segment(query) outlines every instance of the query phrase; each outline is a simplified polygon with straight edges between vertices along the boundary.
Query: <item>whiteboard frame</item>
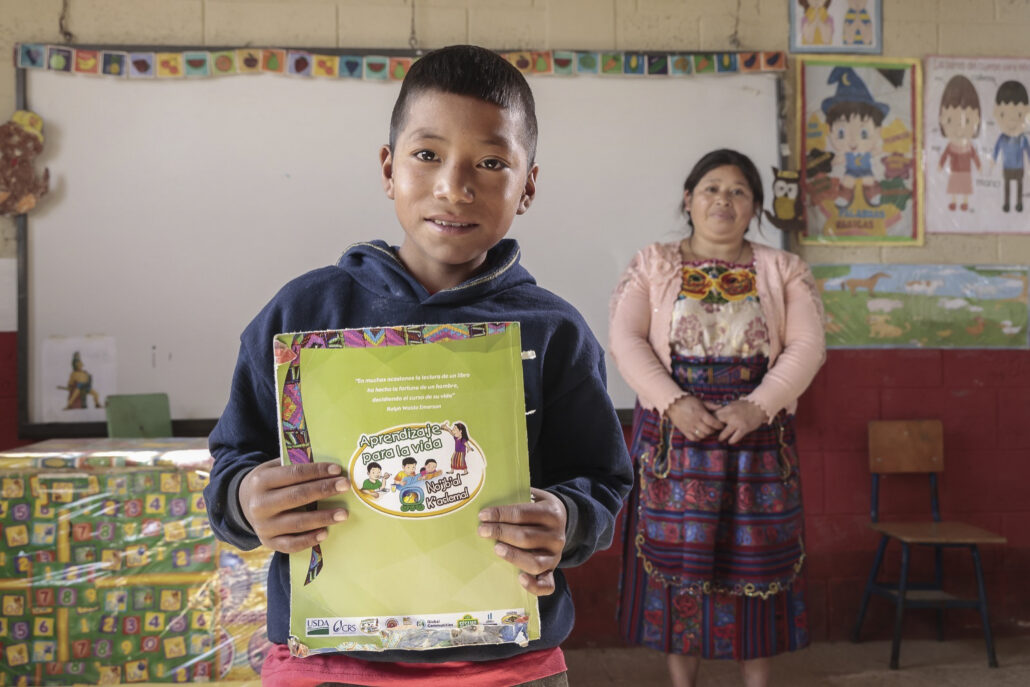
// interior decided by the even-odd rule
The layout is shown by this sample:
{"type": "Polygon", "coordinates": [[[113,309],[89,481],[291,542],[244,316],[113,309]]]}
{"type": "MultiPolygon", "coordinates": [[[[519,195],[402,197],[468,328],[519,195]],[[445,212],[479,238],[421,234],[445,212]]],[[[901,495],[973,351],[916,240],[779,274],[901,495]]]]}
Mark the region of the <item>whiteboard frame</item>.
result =
{"type": "MultiPolygon", "coordinates": [[[[40,439],[44,438],[106,436],[106,424],[101,422],[79,422],[55,423],[33,422],[30,416],[31,391],[29,387],[30,369],[33,354],[30,350],[30,316],[28,222],[25,214],[15,217],[17,237],[18,290],[17,303],[18,329],[17,341],[18,359],[18,433],[21,438],[40,439]]],[[[784,168],[789,155],[786,142],[784,82],[784,72],[764,72],[767,76],[775,77],[777,150],[776,156],[780,169],[784,168]]],[[[235,47],[191,46],[135,46],[75,45],[70,48],[142,52],[202,50],[211,52],[235,49],[235,47]]],[[[177,436],[206,436],[211,430],[218,418],[173,418],[173,434],[177,436]]],[[[365,55],[414,57],[419,53],[409,50],[387,49],[307,48],[308,52],[333,55],[365,55]]],[[[26,68],[16,68],[16,109],[31,109],[27,85],[26,68]]],[[[628,425],[632,414],[632,408],[618,408],[620,419],[628,425]]],[[[673,55],[693,54],[688,52],[671,51],[664,54],[673,55]]],[[[609,377],[619,373],[609,364],[609,377]]],[[[736,75],[728,74],[717,77],[721,79],[732,79],[736,75]]],[[[581,78],[608,78],[589,74],[581,78]]],[[[786,237],[780,236],[780,247],[785,243],[786,237]]],[[[692,79],[696,76],[666,78],[692,79]]],[[[87,78],[70,74],[68,78],[87,78]]],[[[647,79],[654,79],[663,77],[635,77],[647,79]]]]}

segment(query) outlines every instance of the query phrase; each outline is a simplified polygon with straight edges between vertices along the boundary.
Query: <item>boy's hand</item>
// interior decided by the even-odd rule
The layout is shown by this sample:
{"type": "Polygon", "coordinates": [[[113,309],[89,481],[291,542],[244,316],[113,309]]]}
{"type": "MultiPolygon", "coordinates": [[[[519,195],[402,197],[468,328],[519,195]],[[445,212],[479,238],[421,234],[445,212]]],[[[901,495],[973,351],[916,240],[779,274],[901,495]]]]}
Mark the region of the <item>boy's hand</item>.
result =
{"type": "Polygon", "coordinates": [[[519,578],[522,586],[536,596],[547,596],[555,591],[554,571],[560,560],[565,543],[565,530],[567,516],[564,505],[559,498],[544,490],[531,488],[533,502],[485,508],[479,512],[478,535],[497,540],[494,552],[523,571],[519,578]]]}
{"type": "Polygon", "coordinates": [[[283,553],[293,553],[313,546],[328,537],[327,526],[344,521],[348,512],[342,508],[326,510],[306,510],[305,506],[348,490],[350,486],[349,480],[342,476],[342,466],[328,462],[321,462],[283,466],[280,459],[273,459],[258,466],[245,476],[239,486],[239,500],[243,513],[263,545],[283,553]]]}

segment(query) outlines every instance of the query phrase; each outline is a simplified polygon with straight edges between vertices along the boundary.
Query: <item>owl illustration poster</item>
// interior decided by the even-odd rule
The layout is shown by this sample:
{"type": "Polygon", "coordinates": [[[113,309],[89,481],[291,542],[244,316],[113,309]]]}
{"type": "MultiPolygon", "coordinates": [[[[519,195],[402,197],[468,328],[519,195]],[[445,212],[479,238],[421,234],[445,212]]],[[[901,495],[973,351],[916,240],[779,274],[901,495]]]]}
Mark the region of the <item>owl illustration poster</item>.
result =
{"type": "Polygon", "coordinates": [[[1003,234],[1030,234],[1030,97],[1030,58],[971,58],[929,57],[926,63],[927,72],[925,92],[926,228],[932,233],[1003,234]]]}
{"type": "Polygon", "coordinates": [[[801,153],[801,188],[805,201],[805,222],[802,243],[864,245],[922,245],[923,225],[921,166],[921,76],[919,60],[872,58],[852,61],[814,57],[798,59],[798,137],[801,153]]]}

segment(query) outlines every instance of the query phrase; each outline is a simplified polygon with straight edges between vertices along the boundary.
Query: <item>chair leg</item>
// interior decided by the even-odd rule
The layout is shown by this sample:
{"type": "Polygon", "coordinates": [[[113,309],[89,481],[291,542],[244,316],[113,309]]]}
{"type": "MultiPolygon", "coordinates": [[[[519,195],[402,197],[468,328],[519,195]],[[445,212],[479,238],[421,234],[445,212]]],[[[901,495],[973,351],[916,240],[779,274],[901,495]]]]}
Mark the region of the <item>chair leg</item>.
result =
{"type": "Polygon", "coordinates": [[[972,554],[974,565],[979,597],[979,605],[987,651],[989,667],[995,668],[998,667],[989,620],[985,587],[980,557],[977,545],[970,546],[972,554]]]}
{"type": "MultiPolygon", "coordinates": [[[[942,589],[943,585],[942,574],[942,547],[934,546],[935,558],[935,585],[938,590],[942,589]]],[[[942,605],[936,609],[937,641],[944,641],[944,606],[942,605]]]]}
{"type": "Polygon", "coordinates": [[[901,571],[897,589],[896,610],[895,623],[890,662],[890,668],[896,670],[899,665],[900,646],[909,569],[910,557],[910,546],[902,541],[902,556],[901,571]]]}
{"type": "Polygon", "coordinates": [[[868,580],[863,595],[860,605],[858,616],[852,634],[851,638],[853,642],[859,642],[861,629],[878,572],[882,562],[884,554],[889,539],[885,534],[880,541],[868,580]]]}

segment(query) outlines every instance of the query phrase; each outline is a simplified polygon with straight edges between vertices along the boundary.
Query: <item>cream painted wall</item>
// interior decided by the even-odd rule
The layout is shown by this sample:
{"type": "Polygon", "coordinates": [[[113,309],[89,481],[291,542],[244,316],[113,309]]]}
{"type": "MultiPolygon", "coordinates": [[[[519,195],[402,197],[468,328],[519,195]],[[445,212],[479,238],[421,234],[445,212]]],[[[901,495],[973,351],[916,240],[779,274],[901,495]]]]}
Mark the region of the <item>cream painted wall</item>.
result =
{"type": "MultiPolygon", "coordinates": [[[[289,46],[407,47],[410,34],[412,1],[415,5],[415,25],[420,47],[431,48],[458,42],[471,42],[497,49],[528,48],[560,49],[679,50],[788,49],[788,0],[69,0],[66,27],[78,43],[191,45],[270,44],[289,46]]],[[[883,0],[885,56],[922,57],[927,55],[1026,56],[1030,19],[1030,0],[883,0]]],[[[810,262],[1030,263],[1030,236],[979,237],[930,235],[922,248],[807,247],[800,250],[810,262]]],[[[14,110],[13,44],[20,41],[61,42],[59,23],[63,0],[0,0],[0,117],[14,110]]],[[[0,257],[14,256],[13,222],[0,218],[0,257]]]]}

